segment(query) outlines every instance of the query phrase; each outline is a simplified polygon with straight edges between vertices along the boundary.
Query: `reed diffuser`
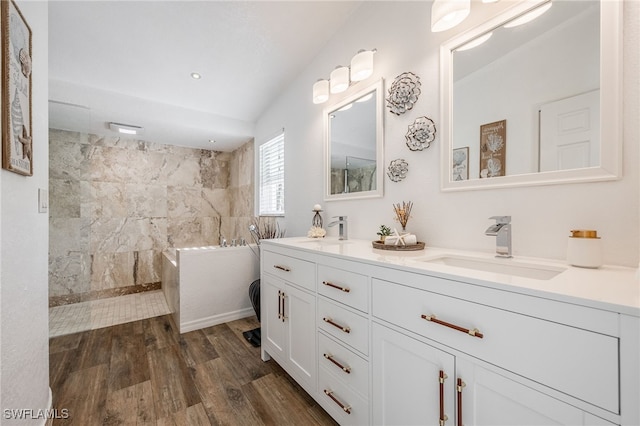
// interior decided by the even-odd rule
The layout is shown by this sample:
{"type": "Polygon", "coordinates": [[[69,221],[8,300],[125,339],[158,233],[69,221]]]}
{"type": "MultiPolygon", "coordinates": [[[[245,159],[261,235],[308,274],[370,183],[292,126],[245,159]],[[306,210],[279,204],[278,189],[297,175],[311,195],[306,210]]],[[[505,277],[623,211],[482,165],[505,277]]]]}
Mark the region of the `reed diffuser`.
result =
{"type": "Polygon", "coordinates": [[[411,218],[411,211],[413,203],[409,201],[410,202],[404,202],[403,200],[402,204],[398,203],[399,204],[392,204],[396,215],[395,219],[400,223],[402,227],[402,231],[405,231],[408,220],[411,218]]]}

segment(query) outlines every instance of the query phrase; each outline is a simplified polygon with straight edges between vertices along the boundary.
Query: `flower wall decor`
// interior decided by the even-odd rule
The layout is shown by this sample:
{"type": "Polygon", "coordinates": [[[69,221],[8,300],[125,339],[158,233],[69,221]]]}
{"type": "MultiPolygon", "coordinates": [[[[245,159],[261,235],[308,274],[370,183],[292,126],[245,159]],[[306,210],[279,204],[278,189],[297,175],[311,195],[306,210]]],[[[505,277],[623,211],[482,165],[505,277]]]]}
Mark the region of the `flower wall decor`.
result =
{"type": "Polygon", "coordinates": [[[408,126],[408,130],[405,136],[408,148],[412,151],[420,151],[429,147],[431,143],[435,140],[436,132],[436,128],[433,120],[425,116],[423,116],[415,119],[414,123],[408,126]]]}
{"type": "Polygon", "coordinates": [[[387,106],[394,115],[400,115],[413,108],[414,104],[416,103],[421,92],[421,85],[420,78],[415,74],[411,72],[406,72],[397,76],[388,91],[389,95],[387,99],[387,106]]]}
{"type": "Polygon", "coordinates": [[[391,161],[388,167],[387,175],[390,179],[390,180],[394,182],[398,182],[405,179],[406,175],[408,171],[408,163],[403,159],[397,159],[391,161]]]}

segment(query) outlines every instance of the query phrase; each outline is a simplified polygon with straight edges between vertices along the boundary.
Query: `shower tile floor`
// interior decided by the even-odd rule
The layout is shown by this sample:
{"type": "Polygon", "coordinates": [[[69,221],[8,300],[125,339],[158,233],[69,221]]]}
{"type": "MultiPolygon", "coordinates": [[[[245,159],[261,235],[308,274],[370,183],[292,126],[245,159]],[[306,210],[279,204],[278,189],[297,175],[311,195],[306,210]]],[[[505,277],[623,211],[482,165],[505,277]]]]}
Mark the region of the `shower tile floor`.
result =
{"type": "Polygon", "coordinates": [[[53,337],[116,325],[168,314],[170,313],[162,289],[139,293],[66,305],[49,308],[49,336],[53,337]]]}

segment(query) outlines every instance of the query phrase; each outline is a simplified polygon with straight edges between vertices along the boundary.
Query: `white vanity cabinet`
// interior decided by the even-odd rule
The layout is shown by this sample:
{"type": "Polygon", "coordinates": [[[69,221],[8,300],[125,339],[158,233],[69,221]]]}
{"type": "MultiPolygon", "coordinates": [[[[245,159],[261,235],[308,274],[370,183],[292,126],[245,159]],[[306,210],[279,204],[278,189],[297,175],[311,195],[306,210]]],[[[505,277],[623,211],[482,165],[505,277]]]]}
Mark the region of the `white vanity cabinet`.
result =
{"type": "Polygon", "coordinates": [[[454,394],[455,356],[444,351],[378,324],[373,324],[372,349],[373,390],[372,394],[373,424],[380,425],[436,425],[449,419],[454,420],[454,394]]]}
{"type": "Polygon", "coordinates": [[[318,357],[320,361],[319,376],[319,402],[340,424],[369,424],[369,315],[369,278],[364,272],[363,265],[329,258],[319,258],[317,270],[318,306],[317,318],[319,347],[318,357]]]}
{"type": "Polygon", "coordinates": [[[615,425],[639,425],[640,421],[640,317],[637,279],[630,270],[600,273],[593,282],[585,282],[595,271],[568,269],[563,281],[548,281],[539,287],[556,291],[553,285],[565,287],[569,296],[537,288],[534,282],[525,280],[503,283],[479,279],[423,266],[407,254],[381,253],[363,241],[351,241],[343,246],[318,243],[315,250],[294,241],[290,245],[284,242],[262,244],[262,322],[263,360],[272,355],[338,423],[346,425],[615,425]],[[625,281],[617,290],[629,291],[621,298],[605,302],[593,292],[611,285],[610,277],[625,281]],[[629,295],[634,301],[624,305],[629,295]],[[581,285],[591,289],[582,293],[581,285]]]}
{"type": "Polygon", "coordinates": [[[315,391],[317,380],[317,362],[316,358],[315,321],[316,299],[315,290],[315,264],[304,260],[262,250],[261,293],[261,323],[262,359],[267,360],[272,356],[297,381],[309,392],[315,391]]]}
{"type": "MultiPolygon", "coordinates": [[[[445,404],[442,415],[458,424],[524,425],[557,424],[575,425],[608,423],[590,415],[580,406],[602,413],[619,413],[620,400],[618,315],[586,309],[573,319],[574,324],[561,324],[546,318],[547,311],[564,308],[553,301],[546,301],[547,308],[537,313],[543,318],[524,315],[484,304],[436,293],[425,288],[443,291],[449,287],[453,294],[462,283],[426,276],[396,272],[398,279],[394,282],[372,278],[373,318],[401,328],[396,331],[379,331],[383,326],[374,327],[372,367],[374,371],[383,371],[381,382],[373,386],[374,410],[374,423],[394,424],[435,424],[439,417],[423,405],[445,404]],[[408,369],[403,379],[395,379],[398,383],[409,382],[414,393],[421,389],[423,394],[436,392],[439,369],[447,374],[442,398],[432,399],[422,405],[411,403],[391,416],[388,412],[399,409],[391,396],[400,389],[391,390],[384,384],[394,368],[403,371],[409,364],[418,362],[417,353],[425,354],[422,371],[413,373],[408,369]],[[593,316],[598,316],[599,328],[597,332],[589,329],[593,316]],[[404,351],[390,343],[403,342],[404,351]],[[442,360],[445,352],[451,359],[446,363],[442,360]],[[557,399],[564,396],[567,402],[557,399]]],[[[485,288],[486,300],[498,304],[501,294],[485,288]]],[[[517,303],[532,305],[525,295],[517,303]]]]}

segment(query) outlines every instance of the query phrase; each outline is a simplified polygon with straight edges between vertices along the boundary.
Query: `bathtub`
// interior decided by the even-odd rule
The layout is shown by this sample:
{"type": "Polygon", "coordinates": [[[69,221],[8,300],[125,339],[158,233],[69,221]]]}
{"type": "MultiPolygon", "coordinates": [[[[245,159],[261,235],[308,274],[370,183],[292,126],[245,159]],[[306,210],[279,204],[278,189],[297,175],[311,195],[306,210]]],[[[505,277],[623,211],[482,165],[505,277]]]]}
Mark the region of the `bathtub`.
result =
{"type": "Polygon", "coordinates": [[[168,249],[163,252],[162,269],[162,286],[167,302],[180,333],[187,332],[254,315],[254,311],[248,293],[249,285],[259,277],[259,259],[252,251],[259,252],[255,245],[249,246],[227,247],[214,246],[172,249],[168,249]]]}

